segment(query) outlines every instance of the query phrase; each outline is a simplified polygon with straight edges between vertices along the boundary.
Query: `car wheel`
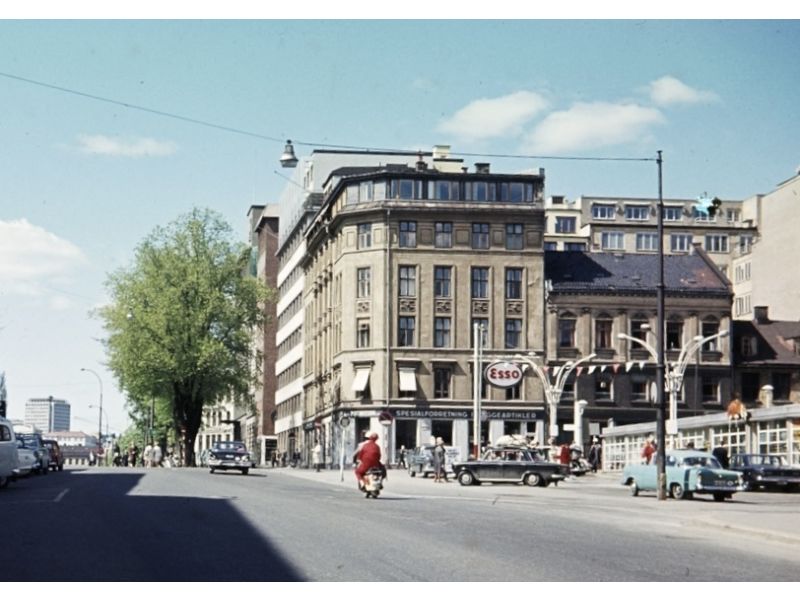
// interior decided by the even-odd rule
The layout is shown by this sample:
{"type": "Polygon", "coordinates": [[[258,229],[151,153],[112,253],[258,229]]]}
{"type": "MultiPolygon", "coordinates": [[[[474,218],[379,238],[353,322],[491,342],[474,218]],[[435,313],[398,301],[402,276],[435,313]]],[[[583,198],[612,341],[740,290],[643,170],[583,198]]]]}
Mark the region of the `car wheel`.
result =
{"type": "Polygon", "coordinates": [[[686,492],[683,486],[678,483],[674,483],[670,489],[672,497],[679,500],[686,498],[686,492]]]}
{"type": "Polygon", "coordinates": [[[540,485],[542,478],[538,473],[529,473],[525,478],[525,484],[532,487],[535,487],[540,485]]]}
{"type": "Polygon", "coordinates": [[[462,471],[458,476],[459,483],[463,486],[467,486],[472,485],[475,481],[475,479],[471,472],[467,471],[462,471]]]}
{"type": "Polygon", "coordinates": [[[727,494],[723,493],[714,493],[713,495],[714,501],[718,502],[722,502],[727,498],[727,494]]]}
{"type": "Polygon", "coordinates": [[[241,471],[242,475],[248,475],[249,471],[249,469],[247,468],[242,468],[241,471]]]}
{"type": "Polygon", "coordinates": [[[215,469],[214,468],[210,468],[210,473],[213,474],[215,473],[215,469]]]}
{"type": "Polygon", "coordinates": [[[635,480],[631,480],[630,485],[629,483],[629,488],[631,496],[635,497],[639,495],[640,490],[635,480]]]}
{"type": "Polygon", "coordinates": [[[409,469],[408,474],[409,472],[410,477],[412,477],[412,478],[416,476],[416,471],[409,469]]]}

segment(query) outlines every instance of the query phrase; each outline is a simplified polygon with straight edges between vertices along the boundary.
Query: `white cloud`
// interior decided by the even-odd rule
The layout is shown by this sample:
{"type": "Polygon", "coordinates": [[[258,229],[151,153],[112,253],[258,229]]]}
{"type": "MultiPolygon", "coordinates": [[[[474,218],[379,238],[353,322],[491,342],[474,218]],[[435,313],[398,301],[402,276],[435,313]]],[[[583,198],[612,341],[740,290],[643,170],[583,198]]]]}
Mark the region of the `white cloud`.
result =
{"type": "Polygon", "coordinates": [[[719,95],[709,91],[697,90],[685,84],[676,78],[671,76],[665,76],[650,83],[648,88],[651,99],[656,105],[663,106],[677,104],[687,104],[710,103],[720,101],[719,95]]]}
{"type": "Polygon", "coordinates": [[[527,151],[541,153],[559,153],[590,150],[635,141],[647,134],[651,126],[663,123],[665,119],[659,110],[632,104],[597,103],[577,103],[567,110],[554,112],[548,115],[526,138],[525,146],[527,151]]]}
{"type": "Polygon", "coordinates": [[[78,136],[79,149],[85,153],[113,156],[118,156],[138,158],[143,157],[166,156],[173,154],[177,151],[177,145],[169,141],[161,141],[150,138],[141,138],[119,139],[103,135],[94,135],[82,134],[78,136]]]}
{"type": "Polygon", "coordinates": [[[519,91],[502,97],[487,99],[479,99],[471,102],[459,110],[451,117],[441,122],[437,128],[439,132],[452,135],[463,140],[479,140],[497,137],[520,134],[524,125],[547,108],[549,102],[542,96],[534,92],[519,91]]]}
{"type": "Polygon", "coordinates": [[[77,246],[40,227],[32,225],[26,219],[10,221],[0,221],[0,280],[7,291],[25,295],[39,295],[43,293],[40,283],[46,283],[68,275],[77,268],[87,262],[85,255],[77,246]]]}

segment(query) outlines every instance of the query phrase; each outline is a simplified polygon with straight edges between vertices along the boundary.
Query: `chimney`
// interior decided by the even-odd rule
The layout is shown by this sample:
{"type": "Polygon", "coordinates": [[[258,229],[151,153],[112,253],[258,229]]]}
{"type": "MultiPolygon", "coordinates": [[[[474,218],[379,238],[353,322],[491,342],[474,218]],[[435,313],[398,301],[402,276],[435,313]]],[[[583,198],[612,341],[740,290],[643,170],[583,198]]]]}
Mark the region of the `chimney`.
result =
{"type": "Polygon", "coordinates": [[[768,324],[770,321],[768,314],[768,306],[756,306],[754,309],[755,321],[760,324],[768,324]]]}
{"type": "Polygon", "coordinates": [[[427,169],[427,163],[423,160],[423,156],[421,152],[420,152],[418,156],[418,160],[416,163],[416,167],[417,171],[426,171],[427,169]]]}
{"type": "Polygon", "coordinates": [[[434,145],[433,150],[433,160],[441,159],[445,159],[449,158],[451,147],[450,145],[434,145]]]}
{"type": "Polygon", "coordinates": [[[489,174],[490,172],[490,163],[487,163],[481,162],[479,163],[475,163],[475,172],[479,174],[489,174]]]}

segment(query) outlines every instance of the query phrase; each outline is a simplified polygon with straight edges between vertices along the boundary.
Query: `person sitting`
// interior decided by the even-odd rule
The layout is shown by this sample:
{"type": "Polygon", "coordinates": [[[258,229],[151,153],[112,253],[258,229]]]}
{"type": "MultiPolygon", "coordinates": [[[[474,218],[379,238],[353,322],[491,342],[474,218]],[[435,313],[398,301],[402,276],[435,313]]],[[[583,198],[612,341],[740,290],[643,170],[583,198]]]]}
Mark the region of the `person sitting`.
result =
{"type": "Polygon", "coordinates": [[[385,477],[385,469],[380,460],[381,453],[380,448],[376,442],[379,437],[377,433],[369,431],[365,433],[366,440],[359,446],[354,454],[353,459],[358,463],[355,471],[355,475],[357,480],[359,489],[363,489],[365,482],[365,476],[368,471],[373,468],[381,468],[382,476],[385,477]]]}

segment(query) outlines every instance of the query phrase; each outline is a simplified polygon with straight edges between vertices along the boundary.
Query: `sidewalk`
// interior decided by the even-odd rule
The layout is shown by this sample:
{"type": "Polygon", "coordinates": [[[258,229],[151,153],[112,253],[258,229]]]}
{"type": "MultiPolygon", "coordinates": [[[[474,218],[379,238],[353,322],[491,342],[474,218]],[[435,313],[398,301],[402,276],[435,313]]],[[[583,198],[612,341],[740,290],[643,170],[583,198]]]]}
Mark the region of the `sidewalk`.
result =
{"type": "MultiPolygon", "coordinates": [[[[617,472],[599,472],[561,482],[558,487],[573,496],[594,496],[615,503],[636,502],[635,508],[647,513],[659,512],[659,518],[667,517],[678,519],[687,527],[702,527],[722,533],[727,531],[796,545],[800,543],[800,494],[757,492],[740,492],[734,495],[733,500],[720,503],[700,497],[695,500],[675,500],[657,501],[654,493],[644,493],[638,498],[631,498],[627,489],[620,484],[621,473],[617,472]]],[[[518,494],[521,488],[508,485],[496,486],[462,487],[451,478],[448,486],[435,485],[430,478],[410,477],[404,469],[389,469],[387,480],[387,492],[405,495],[424,494],[462,496],[477,498],[505,493],[518,494]]],[[[352,467],[345,467],[343,482],[339,470],[323,469],[318,473],[312,469],[280,467],[260,470],[356,490],[352,467]]]]}

